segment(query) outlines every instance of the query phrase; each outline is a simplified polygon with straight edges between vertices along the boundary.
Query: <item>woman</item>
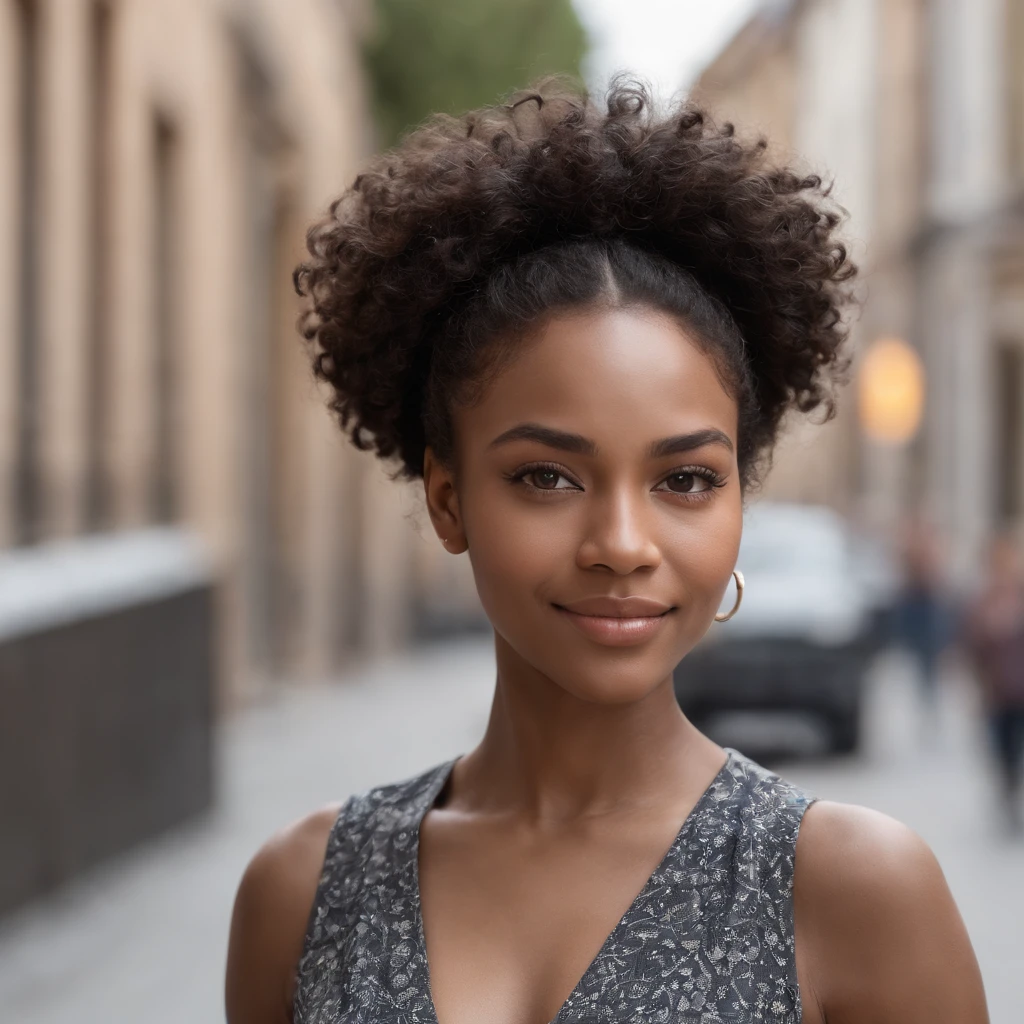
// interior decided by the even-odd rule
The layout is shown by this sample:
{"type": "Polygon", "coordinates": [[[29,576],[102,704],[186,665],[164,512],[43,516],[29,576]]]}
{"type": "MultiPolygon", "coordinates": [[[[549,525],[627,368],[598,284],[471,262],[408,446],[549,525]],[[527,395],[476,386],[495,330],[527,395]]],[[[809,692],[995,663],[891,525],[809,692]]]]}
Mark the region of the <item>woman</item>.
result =
{"type": "Polygon", "coordinates": [[[821,802],[698,732],[678,710],[671,672],[711,625],[735,571],[744,495],[757,481],[787,411],[831,410],[830,386],[843,370],[841,309],[853,270],[834,234],[839,220],[818,180],[769,164],[763,143],[744,144],[689,105],[660,120],[642,89],[619,82],[602,111],[556,84],[462,118],[438,118],[371,166],[313,230],[296,285],[312,302],[305,326],[319,376],[333,388],[333,407],[353,441],[422,480],[432,525],[449,553],[467,552],[496,638],[497,678],[490,720],[477,748],[406,781],[376,788],[309,817],[270,840],[249,865],[236,897],[226,994],[230,1024],[396,1022],[435,1024],[544,1024],[548,1022],[752,1022],[978,1024],[987,1018],[976,961],[941,872],[926,845],[903,826],[869,810],[821,802]]]}
{"type": "Polygon", "coordinates": [[[965,628],[966,647],[980,687],[988,717],[993,750],[999,767],[1002,799],[1007,826],[1014,835],[1024,832],[1024,808],[1021,801],[1024,788],[1024,575],[1017,547],[1009,532],[996,534],[989,543],[987,571],[980,590],[967,609],[965,628]]]}

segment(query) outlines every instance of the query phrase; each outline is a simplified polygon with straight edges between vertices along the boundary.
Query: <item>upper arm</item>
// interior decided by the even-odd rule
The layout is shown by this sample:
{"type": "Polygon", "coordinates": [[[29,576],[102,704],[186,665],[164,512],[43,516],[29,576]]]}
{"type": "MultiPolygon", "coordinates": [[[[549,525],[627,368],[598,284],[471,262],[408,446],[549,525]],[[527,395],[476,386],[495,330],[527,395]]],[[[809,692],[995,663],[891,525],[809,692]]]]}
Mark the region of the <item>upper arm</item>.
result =
{"type": "Polygon", "coordinates": [[[805,1003],[816,1002],[828,1024],[987,1024],[988,1018],[980,972],[967,932],[938,863],[926,843],[905,826],[884,815],[863,808],[831,803],[816,803],[807,811],[797,844],[794,901],[798,958],[812,989],[805,996],[805,1003]]]}
{"type": "Polygon", "coordinates": [[[225,991],[228,1024],[291,1024],[295,971],[301,952],[331,828],[338,814],[338,806],[316,812],[271,838],[255,855],[245,870],[237,892],[230,928],[225,991]]]}

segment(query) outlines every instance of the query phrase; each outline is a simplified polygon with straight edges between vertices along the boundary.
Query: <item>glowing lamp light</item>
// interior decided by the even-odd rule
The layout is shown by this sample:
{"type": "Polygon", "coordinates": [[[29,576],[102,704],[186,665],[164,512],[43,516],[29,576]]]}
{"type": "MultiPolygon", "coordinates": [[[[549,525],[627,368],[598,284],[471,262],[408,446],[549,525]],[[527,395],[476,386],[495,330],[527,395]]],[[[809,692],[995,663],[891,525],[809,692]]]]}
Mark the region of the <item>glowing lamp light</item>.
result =
{"type": "Polygon", "coordinates": [[[859,414],[863,430],[872,439],[880,443],[898,445],[907,443],[914,437],[920,425],[924,408],[925,382],[923,367],[920,358],[911,346],[899,338],[881,338],[871,344],[863,358],[859,375],[859,414]]]}

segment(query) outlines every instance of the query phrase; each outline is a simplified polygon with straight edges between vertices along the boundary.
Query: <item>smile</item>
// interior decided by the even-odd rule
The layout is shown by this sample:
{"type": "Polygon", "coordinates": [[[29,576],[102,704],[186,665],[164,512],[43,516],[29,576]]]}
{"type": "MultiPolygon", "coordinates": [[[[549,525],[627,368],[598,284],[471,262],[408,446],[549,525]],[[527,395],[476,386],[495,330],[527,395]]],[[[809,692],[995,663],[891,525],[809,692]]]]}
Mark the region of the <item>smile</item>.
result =
{"type": "Polygon", "coordinates": [[[601,614],[589,611],[578,611],[568,607],[556,604],[552,606],[581,632],[590,639],[607,646],[628,646],[641,643],[651,638],[664,624],[672,608],[662,606],[663,610],[651,614],[649,608],[621,608],[610,614],[602,607],[601,614]]]}

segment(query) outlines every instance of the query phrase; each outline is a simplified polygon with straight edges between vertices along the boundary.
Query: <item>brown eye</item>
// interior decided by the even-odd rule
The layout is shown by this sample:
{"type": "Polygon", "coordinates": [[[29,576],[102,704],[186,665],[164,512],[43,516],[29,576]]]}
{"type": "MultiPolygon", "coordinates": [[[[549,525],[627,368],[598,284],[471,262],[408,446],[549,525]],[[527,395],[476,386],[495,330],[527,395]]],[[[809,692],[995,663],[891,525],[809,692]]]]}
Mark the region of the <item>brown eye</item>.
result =
{"type": "Polygon", "coordinates": [[[508,477],[512,482],[525,487],[533,491],[563,492],[583,490],[582,486],[567,475],[556,466],[536,465],[532,467],[524,466],[508,477]]]}
{"type": "Polygon", "coordinates": [[[684,473],[671,474],[665,481],[666,488],[675,493],[688,493],[705,489],[709,483],[695,473],[684,473]]]}
{"type": "Polygon", "coordinates": [[[539,469],[533,471],[530,475],[535,486],[541,489],[556,489],[558,482],[561,478],[561,474],[553,470],[547,469],[539,469]]]}

